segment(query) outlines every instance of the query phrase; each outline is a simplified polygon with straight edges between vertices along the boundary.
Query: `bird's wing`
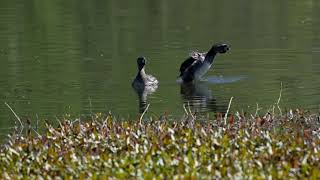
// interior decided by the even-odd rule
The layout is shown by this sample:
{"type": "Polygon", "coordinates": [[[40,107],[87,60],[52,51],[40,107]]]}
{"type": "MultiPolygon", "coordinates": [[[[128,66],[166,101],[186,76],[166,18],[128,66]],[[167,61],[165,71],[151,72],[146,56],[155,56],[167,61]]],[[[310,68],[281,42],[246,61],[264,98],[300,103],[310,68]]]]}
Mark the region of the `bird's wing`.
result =
{"type": "Polygon", "coordinates": [[[182,76],[185,71],[192,66],[195,62],[200,61],[200,62],[204,61],[206,53],[202,53],[195,51],[194,51],[190,53],[190,57],[188,58],[181,64],[180,69],[180,76],[182,76]]]}
{"type": "Polygon", "coordinates": [[[188,71],[189,74],[195,74],[196,70],[200,68],[201,67],[203,62],[199,60],[194,61],[189,67],[187,67],[185,71],[188,71]]]}
{"type": "Polygon", "coordinates": [[[152,85],[150,86],[158,84],[158,80],[153,76],[151,75],[147,75],[148,80],[146,84],[147,86],[152,85]]]}
{"type": "Polygon", "coordinates": [[[195,75],[198,68],[199,69],[202,65],[203,61],[199,60],[195,60],[190,66],[185,69],[186,74],[185,72],[182,76],[183,81],[185,82],[189,82],[195,79],[195,75]]]}
{"type": "Polygon", "coordinates": [[[195,59],[195,58],[191,56],[188,58],[181,64],[180,69],[180,76],[182,76],[186,69],[192,65],[197,59],[195,59]]]}

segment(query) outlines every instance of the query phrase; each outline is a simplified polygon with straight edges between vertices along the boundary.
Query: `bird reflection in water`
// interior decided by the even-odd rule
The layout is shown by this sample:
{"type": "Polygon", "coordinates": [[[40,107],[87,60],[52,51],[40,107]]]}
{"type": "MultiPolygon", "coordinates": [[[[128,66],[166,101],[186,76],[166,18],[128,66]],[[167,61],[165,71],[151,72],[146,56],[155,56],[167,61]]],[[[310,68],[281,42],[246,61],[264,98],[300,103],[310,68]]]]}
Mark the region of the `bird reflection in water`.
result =
{"type": "Polygon", "coordinates": [[[225,113],[227,109],[227,105],[218,105],[215,98],[213,97],[212,90],[210,90],[207,83],[203,82],[192,82],[188,83],[184,83],[180,84],[180,92],[182,96],[184,104],[189,104],[190,108],[193,112],[202,114],[203,113],[214,112],[218,112],[225,113]]]}
{"type": "Polygon", "coordinates": [[[139,88],[133,87],[133,88],[137,94],[139,99],[139,113],[143,113],[146,110],[148,102],[147,104],[147,96],[155,92],[158,87],[159,86],[144,86],[146,87],[139,88]]]}

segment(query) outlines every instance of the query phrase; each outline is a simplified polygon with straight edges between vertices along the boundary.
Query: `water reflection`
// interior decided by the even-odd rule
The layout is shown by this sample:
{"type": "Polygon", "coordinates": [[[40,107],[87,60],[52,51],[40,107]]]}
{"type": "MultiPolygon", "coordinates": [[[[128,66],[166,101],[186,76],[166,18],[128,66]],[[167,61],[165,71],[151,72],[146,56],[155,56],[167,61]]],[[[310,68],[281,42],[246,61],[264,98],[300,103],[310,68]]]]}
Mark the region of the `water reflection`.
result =
{"type": "Polygon", "coordinates": [[[159,86],[146,86],[142,87],[132,86],[136,93],[137,93],[139,102],[138,108],[139,106],[139,113],[143,113],[147,107],[147,96],[155,92],[158,87],[159,86]]]}
{"type": "Polygon", "coordinates": [[[194,82],[190,83],[184,83],[180,84],[180,92],[182,96],[184,104],[189,104],[192,111],[197,113],[214,112],[220,112],[224,113],[227,109],[227,105],[222,105],[218,103],[217,102],[213,95],[212,90],[208,88],[208,83],[202,82],[194,82]]]}
{"type": "Polygon", "coordinates": [[[222,84],[233,83],[238,81],[243,80],[247,78],[247,77],[242,75],[240,76],[211,76],[207,78],[207,82],[208,82],[212,84],[222,84]]]}

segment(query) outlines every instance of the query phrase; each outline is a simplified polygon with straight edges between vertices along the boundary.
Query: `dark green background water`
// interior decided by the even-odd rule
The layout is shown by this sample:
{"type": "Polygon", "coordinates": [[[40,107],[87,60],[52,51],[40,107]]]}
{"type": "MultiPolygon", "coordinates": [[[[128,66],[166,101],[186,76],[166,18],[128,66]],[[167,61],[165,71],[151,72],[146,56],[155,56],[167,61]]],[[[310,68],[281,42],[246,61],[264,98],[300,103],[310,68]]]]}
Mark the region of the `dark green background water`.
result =
{"type": "Polygon", "coordinates": [[[106,112],[110,110],[116,115],[126,118],[127,116],[136,117],[138,110],[138,96],[132,89],[130,84],[136,73],[136,57],[142,55],[148,57],[147,71],[157,77],[160,82],[158,90],[148,97],[149,109],[148,113],[158,115],[167,112],[173,116],[181,116],[184,111],[181,105],[189,99],[183,99],[180,93],[180,86],[176,82],[179,66],[192,50],[207,51],[214,42],[227,42],[231,47],[231,51],[218,57],[215,62],[215,70],[210,70],[206,76],[215,78],[228,79],[246,78],[230,83],[205,83],[201,85],[206,98],[201,97],[193,103],[195,109],[200,109],[204,112],[226,107],[231,96],[235,97],[231,108],[238,110],[255,107],[257,102],[264,112],[278,100],[281,81],[283,85],[282,97],[280,105],[284,108],[293,108],[300,107],[318,111],[320,103],[320,2],[309,0],[278,0],[264,1],[244,0],[234,1],[204,0],[200,2],[195,0],[159,1],[142,0],[138,1],[108,1],[90,0],[86,1],[64,0],[5,0],[0,3],[0,128],[12,127],[15,118],[3,102],[9,103],[20,117],[25,118],[53,119],[66,113],[84,116],[92,112],[106,112]]]}

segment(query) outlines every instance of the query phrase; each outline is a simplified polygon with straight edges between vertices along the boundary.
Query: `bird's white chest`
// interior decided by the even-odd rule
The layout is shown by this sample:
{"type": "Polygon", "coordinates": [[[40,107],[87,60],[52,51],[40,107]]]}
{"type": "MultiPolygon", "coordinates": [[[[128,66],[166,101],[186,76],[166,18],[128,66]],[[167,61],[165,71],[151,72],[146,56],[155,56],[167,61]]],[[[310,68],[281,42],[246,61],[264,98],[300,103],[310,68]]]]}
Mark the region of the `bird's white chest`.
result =
{"type": "Polygon", "coordinates": [[[206,72],[207,74],[207,72],[210,68],[212,64],[205,62],[204,62],[197,71],[196,70],[195,77],[196,79],[200,79],[206,72]]]}

